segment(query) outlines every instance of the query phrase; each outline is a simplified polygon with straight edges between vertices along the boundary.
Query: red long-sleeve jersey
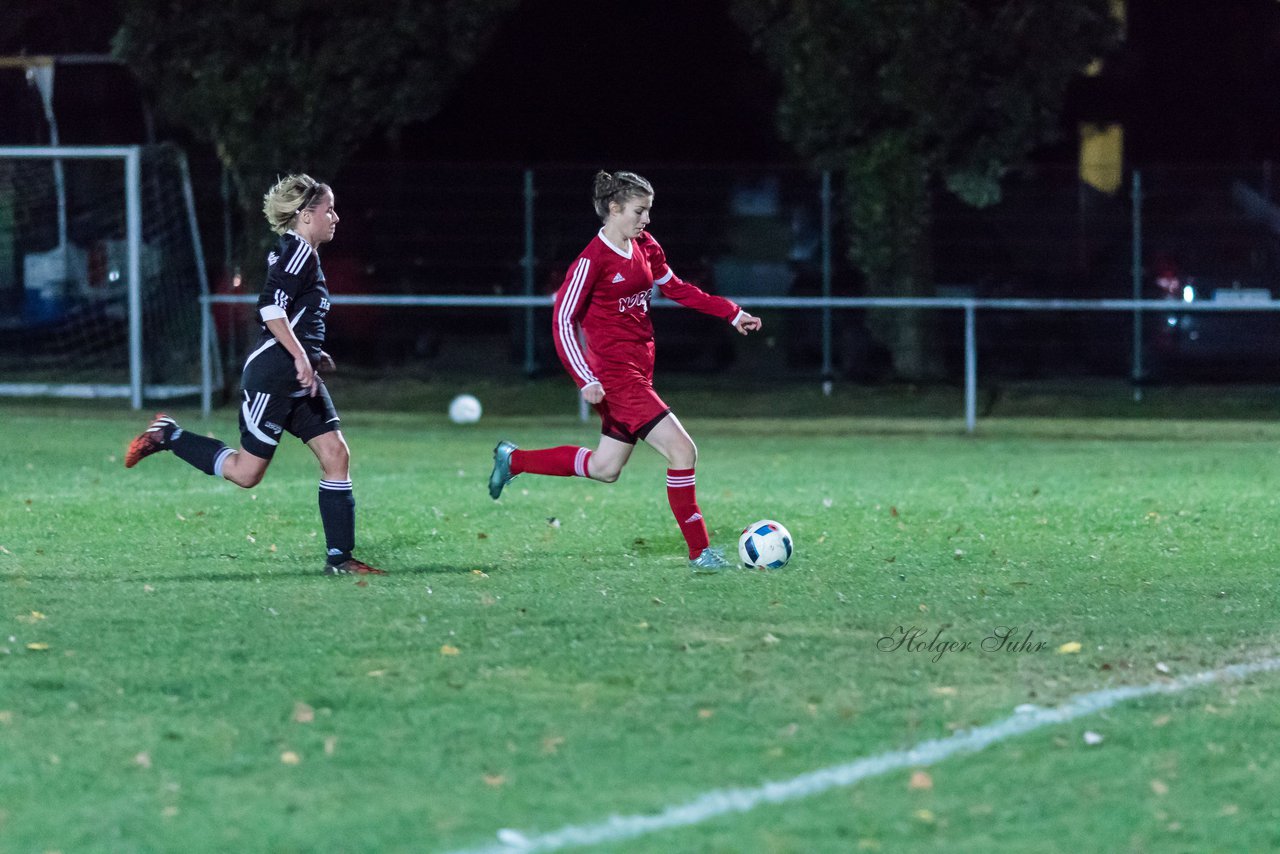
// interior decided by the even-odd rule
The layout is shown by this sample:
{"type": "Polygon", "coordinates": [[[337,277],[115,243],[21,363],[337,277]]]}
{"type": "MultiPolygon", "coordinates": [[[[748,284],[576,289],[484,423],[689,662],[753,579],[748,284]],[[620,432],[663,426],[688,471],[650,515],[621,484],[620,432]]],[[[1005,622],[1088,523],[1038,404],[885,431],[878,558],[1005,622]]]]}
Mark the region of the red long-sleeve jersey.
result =
{"type": "Polygon", "coordinates": [[[623,251],[605,239],[603,228],[569,267],[566,278],[556,294],[553,315],[553,338],[561,360],[579,388],[600,381],[608,388],[610,380],[637,374],[652,379],[654,341],[653,328],[649,314],[651,294],[655,283],[663,296],[695,310],[733,322],[740,312],[739,306],[725,298],[711,295],[677,277],[668,265],[662,248],[647,231],[632,240],[628,251],[623,251]],[[584,332],[585,346],[580,345],[576,330],[579,325],[584,332]]]}

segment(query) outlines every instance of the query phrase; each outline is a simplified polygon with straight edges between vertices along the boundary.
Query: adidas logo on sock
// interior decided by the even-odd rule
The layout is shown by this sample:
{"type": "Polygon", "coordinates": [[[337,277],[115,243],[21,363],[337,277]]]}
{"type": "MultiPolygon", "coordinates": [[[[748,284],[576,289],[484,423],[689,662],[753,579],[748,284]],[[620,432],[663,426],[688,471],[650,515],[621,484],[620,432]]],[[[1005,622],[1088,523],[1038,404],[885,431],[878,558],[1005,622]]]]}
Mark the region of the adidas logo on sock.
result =
{"type": "Polygon", "coordinates": [[[703,519],[702,513],[696,513],[684,521],[684,524],[689,524],[697,521],[703,519]]]}

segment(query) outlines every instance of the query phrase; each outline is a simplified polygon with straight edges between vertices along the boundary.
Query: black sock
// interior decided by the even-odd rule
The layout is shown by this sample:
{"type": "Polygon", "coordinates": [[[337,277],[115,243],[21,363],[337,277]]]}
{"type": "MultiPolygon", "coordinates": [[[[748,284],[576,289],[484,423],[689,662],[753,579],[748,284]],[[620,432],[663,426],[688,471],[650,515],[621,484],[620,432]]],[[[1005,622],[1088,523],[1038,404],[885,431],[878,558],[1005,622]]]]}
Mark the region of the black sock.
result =
{"type": "Polygon", "coordinates": [[[354,549],[355,523],[354,509],[355,505],[351,481],[321,480],[319,486],[319,507],[326,540],[328,563],[337,565],[350,558],[354,549]]]}
{"type": "Polygon", "coordinates": [[[209,475],[215,475],[218,459],[229,448],[222,442],[214,438],[191,433],[179,427],[171,431],[167,439],[167,447],[177,456],[189,464],[209,475]]]}

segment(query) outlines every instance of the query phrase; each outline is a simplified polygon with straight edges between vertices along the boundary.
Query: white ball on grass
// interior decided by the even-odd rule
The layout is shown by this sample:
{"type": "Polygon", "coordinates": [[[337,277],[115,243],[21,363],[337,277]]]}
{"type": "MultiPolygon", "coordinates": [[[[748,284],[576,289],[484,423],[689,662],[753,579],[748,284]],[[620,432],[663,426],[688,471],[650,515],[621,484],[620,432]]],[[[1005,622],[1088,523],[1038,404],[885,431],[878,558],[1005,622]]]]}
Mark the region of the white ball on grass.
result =
{"type": "Polygon", "coordinates": [[[472,424],[478,422],[482,414],[482,407],[480,402],[475,396],[468,394],[462,394],[454,397],[449,406],[448,412],[450,420],[457,424],[472,424]]]}

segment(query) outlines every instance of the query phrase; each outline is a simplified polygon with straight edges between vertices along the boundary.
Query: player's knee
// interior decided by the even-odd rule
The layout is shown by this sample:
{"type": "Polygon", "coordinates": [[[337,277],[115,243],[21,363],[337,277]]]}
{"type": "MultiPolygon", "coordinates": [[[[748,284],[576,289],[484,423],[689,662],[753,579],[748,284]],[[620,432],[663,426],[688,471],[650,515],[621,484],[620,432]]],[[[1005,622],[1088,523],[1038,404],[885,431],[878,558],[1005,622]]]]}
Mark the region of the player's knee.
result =
{"type": "Polygon", "coordinates": [[[589,474],[591,478],[604,483],[611,483],[616,482],[619,478],[623,467],[619,464],[597,464],[594,458],[591,461],[589,474]]]}
{"type": "Polygon", "coordinates": [[[250,471],[248,472],[224,472],[224,477],[235,485],[246,489],[251,488],[259,484],[263,479],[265,471],[250,471]]]}
{"type": "Polygon", "coordinates": [[[673,448],[668,461],[671,468],[680,469],[690,469],[695,468],[697,460],[697,448],[691,441],[688,444],[673,448]]]}

